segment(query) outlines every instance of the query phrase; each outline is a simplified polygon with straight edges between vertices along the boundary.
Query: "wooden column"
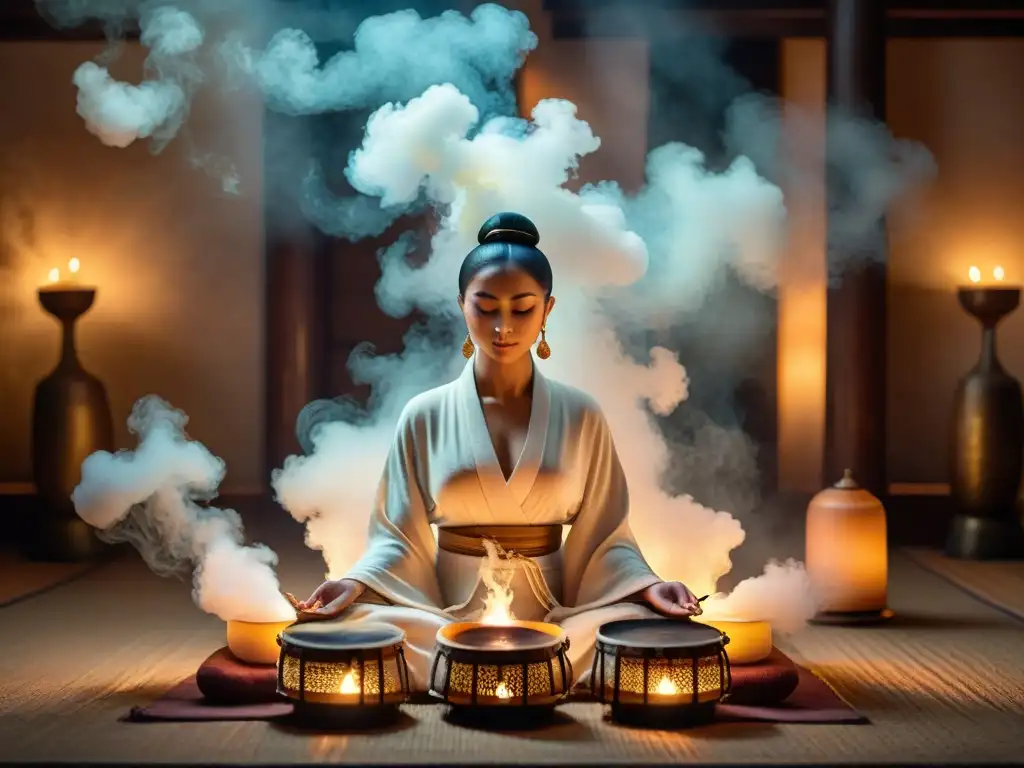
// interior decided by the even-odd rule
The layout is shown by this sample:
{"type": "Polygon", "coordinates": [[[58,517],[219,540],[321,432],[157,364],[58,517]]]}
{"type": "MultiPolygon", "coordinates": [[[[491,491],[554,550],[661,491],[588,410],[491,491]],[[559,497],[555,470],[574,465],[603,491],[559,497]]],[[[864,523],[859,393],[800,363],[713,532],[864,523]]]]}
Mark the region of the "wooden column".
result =
{"type": "Polygon", "coordinates": [[[306,146],[303,137],[309,128],[302,119],[267,113],[265,121],[265,202],[266,358],[265,468],[268,473],[281,466],[286,457],[301,451],[295,433],[296,417],[307,403],[325,394],[325,352],[326,302],[329,283],[326,270],[327,243],[322,233],[306,221],[299,210],[295,179],[288,176],[281,167],[288,159],[280,157],[282,149],[292,138],[297,146],[306,146]]]}
{"type": "MultiPolygon", "coordinates": [[[[827,299],[827,342],[825,479],[828,484],[840,479],[845,468],[851,469],[859,483],[877,495],[886,493],[886,271],[886,240],[883,222],[878,222],[877,231],[853,253],[849,244],[835,239],[830,228],[829,247],[831,282],[827,299]]],[[[878,120],[884,119],[885,87],[885,0],[828,0],[828,92],[830,108],[878,120]]],[[[836,184],[829,183],[829,196],[837,193],[836,184]]]]}

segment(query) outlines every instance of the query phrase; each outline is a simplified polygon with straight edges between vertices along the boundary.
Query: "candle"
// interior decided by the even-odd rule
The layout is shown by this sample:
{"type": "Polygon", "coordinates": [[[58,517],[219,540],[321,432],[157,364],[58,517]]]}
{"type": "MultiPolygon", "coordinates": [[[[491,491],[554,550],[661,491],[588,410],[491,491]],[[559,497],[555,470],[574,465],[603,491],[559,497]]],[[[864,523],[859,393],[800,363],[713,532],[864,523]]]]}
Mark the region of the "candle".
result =
{"type": "Polygon", "coordinates": [[[656,688],[656,693],[661,696],[676,696],[679,692],[678,686],[670,679],[666,676],[662,676],[656,688]]]}
{"type": "Polygon", "coordinates": [[[88,290],[93,287],[81,283],[77,276],[81,268],[81,261],[76,256],[68,260],[67,271],[67,277],[62,276],[61,268],[55,267],[51,268],[48,272],[46,285],[41,286],[40,290],[47,291],[59,291],[88,290]]]}
{"type": "Polygon", "coordinates": [[[1014,287],[1016,286],[1009,286],[1005,283],[1006,271],[1001,265],[995,265],[991,270],[991,280],[985,280],[984,270],[973,264],[968,270],[968,277],[969,285],[964,287],[975,289],[991,287],[997,288],[1014,287]]]}
{"type": "Polygon", "coordinates": [[[340,694],[353,695],[358,695],[361,690],[360,681],[355,673],[355,669],[350,669],[345,675],[342,680],[339,690],[340,694]]]}

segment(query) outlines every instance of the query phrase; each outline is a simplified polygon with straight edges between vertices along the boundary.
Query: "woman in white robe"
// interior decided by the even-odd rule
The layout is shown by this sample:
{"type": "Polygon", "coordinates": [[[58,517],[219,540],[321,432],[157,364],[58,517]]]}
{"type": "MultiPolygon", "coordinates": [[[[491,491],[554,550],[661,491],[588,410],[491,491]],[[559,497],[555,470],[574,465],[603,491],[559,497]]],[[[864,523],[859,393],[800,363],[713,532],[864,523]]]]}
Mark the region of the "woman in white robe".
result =
{"type": "Polygon", "coordinates": [[[459,379],[413,398],[402,412],[371,516],[367,551],[342,579],[324,582],[301,607],[347,622],[368,620],[396,625],[406,632],[406,656],[414,689],[426,690],[437,630],[450,621],[477,619],[510,595],[509,611],[516,619],[549,621],[561,625],[570,639],[569,656],[578,682],[586,681],[593,656],[597,629],[607,621],[663,615],[685,617],[697,612],[696,598],[682,583],[660,581],[640,552],[628,525],[628,488],[606,420],[594,399],[577,389],[545,378],[534,364],[530,348],[539,336],[538,357],[549,355],[543,328],[554,303],[550,265],[536,245],[539,239],[533,223],[518,214],[498,214],[482,226],[479,246],[468,255],[460,274],[460,301],[469,331],[463,353],[470,359],[459,379]],[[510,559],[487,558],[487,539],[514,553],[510,559]],[[489,576],[496,575],[505,589],[488,589],[489,576]]]}

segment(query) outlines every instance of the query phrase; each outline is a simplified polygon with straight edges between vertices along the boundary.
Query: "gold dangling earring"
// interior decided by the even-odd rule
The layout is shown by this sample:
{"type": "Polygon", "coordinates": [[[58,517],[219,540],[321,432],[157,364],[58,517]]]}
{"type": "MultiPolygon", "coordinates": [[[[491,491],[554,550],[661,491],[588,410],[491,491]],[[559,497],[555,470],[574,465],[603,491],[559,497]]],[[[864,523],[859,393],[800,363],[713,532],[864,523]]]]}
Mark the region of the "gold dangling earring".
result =
{"type": "Polygon", "coordinates": [[[541,332],[541,340],[537,347],[537,355],[540,359],[545,360],[549,358],[551,354],[551,350],[546,338],[545,332],[546,328],[542,327],[541,332]]]}
{"type": "Polygon", "coordinates": [[[468,332],[466,338],[462,346],[462,353],[465,358],[468,359],[472,358],[475,348],[469,333],[468,332]]]}

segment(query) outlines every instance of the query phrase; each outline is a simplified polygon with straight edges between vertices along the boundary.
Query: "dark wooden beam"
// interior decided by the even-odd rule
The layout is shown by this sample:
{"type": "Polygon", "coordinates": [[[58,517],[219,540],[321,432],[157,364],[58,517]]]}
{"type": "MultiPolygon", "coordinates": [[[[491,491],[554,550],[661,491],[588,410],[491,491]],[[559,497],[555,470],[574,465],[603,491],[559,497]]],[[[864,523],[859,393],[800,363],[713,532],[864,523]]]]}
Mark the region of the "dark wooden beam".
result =
{"type": "MultiPolygon", "coordinates": [[[[708,35],[738,38],[765,37],[825,37],[828,33],[826,0],[635,0],[546,0],[544,7],[552,13],[553,33],[556,38],[602,37],[678,37],[683,34],[708,35]]],[[[887,5],[881,22],[887,37],[1024,37],[1024,0],[894,0],[887,5]]]]}
{"type": "MultiPolygon", "coordinates": [[[[830,226],[828,249],[831,276],[837,278],[827,291],[827,316],[825,478],[830,483],[841,479],[844,469],[851,469],[859,483],[879,497],[886,495],[886,431],[887,259],[884,223],[880,223],[856,243],[851,243],[847,234],[840,240],[830,226]]],[[[829,16],[828,75],[829,110],[884,122],[886,36],[881,22],[885,12],[883,0],[830,0],[829,16]]],[[[843,185],[830,178],[828,186],[829,211],[842,204],[843,185]]],[[[828,164],[829,173],[835,173],[835,164],[828,164]]]]}
{"type": "Polygon", "coordinates": [[[280,467],[287,456],[302,452],[295,433],[297,415],[307,403],[324,395],[326,376],[325,346],[327,293],[329,289],[327,264],[328,244],[324,235],[303,216],[295,197],[300,192],[286,181],[280,169],[282,147],[290,140],[297,146],[307,146],[315,127],[315,118],[298,118],[276,114],[268,110],[264,117],[264,166],[266,175],[281,174],[280,186],[268,184],[264,197],[265,337],[265,468],[268,478],[273,470],[280,467]]]}
{"type": "MultiPolygon", "coordinates": [[[[75,27],[62,28],[53,24],[37,10],[34,0],[1,0],[0,5],[0,42],[29,41],[103,41],[108,38],[108,32],[103,23],[96,21],[89,21],[75,27]]],[[[116,36],[119,39],[137,39],[139,32],[135,21],[124,24],[116,36]]]]}

